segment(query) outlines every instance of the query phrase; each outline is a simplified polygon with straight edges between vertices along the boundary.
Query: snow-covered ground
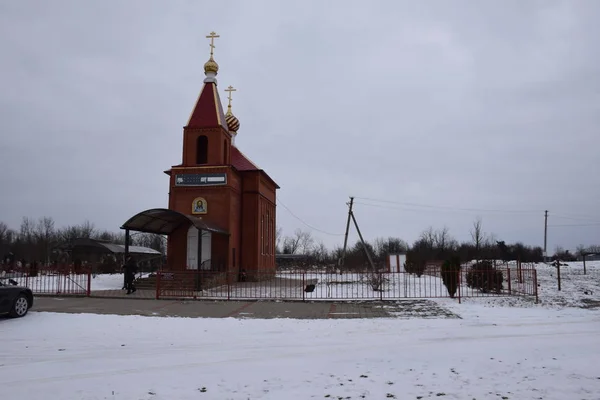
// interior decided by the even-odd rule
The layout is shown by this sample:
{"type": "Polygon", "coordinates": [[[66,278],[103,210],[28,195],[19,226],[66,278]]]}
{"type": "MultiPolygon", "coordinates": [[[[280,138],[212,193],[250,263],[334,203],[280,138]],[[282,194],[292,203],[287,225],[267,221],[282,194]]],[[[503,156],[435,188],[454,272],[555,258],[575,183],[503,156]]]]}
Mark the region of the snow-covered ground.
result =
{"type": "Polygon", "coordinates": [[[31,312],[26,318],[0,320],[0,395],[2,399],[120,400],[257,399],[491,399],[600,400],[599,340],[600,311],[579,309],[511,308],[453,303],[464,319],[295,320],[198,319],[31,312]]]}
{"type": "Polygon", "coordinates": [[[561,285],[561,291],[558,291],[557,267],[542,264],[538,264],[536,267],[538,278],[540,300],[543,305],[552,306],[567,306],[584,307],[589,306],[590,302],[600,302],[600,261],[586,262],[587,275],[584,275],[583,266],[583,262],[573,262],[561,263],[561,285]]]}
{"type": "MultiPolygon", "coordinates": [[[[561,262],[561,291],[558,290],[557,267],[541,263],[535,264],[537,272],[539,304],[535,304],[533,297],[519,297],[515,296],[503,297],[462,298],[462,302],[468,304],[483,304],[491,306],[536,307],[560,309],[566,307],[600,308],[600,261],[586,262],[587,271],[585,276],[582,262],[561,262]]],[[[512,262],[508,264],[512,269],[516,269],[516,263],[512,262]]],[[[440,299],[442,304],[451,304],[445,299],[440,299]]],[[[517,278],[514,274],[513,281],[517,278]]]]}
{"type": "MultiPolygon", "coordinates": [[[[439,303],[459,315],[463,319],[337,319],[333,320],[251,319],[202,319],[31,312],[23,319],[0,319],[0,398],[85,400],[264,399],[491,399],[600,400],[600,340],[600,308],[589,307],[589,301],[600,301],[600,263],[588,263],[588,275],[584,275],[580,264],[572,263],[562,267],[562,291],[557,292],[555,267],[537,265],[541,304],[535,305],[532,298],[514,297],[463,299],[462,305],[451,299],[435,299],[439,303]]],[[[96,276],[92,281],[93,290],[121,289],[122,274],[96,276]]]]}

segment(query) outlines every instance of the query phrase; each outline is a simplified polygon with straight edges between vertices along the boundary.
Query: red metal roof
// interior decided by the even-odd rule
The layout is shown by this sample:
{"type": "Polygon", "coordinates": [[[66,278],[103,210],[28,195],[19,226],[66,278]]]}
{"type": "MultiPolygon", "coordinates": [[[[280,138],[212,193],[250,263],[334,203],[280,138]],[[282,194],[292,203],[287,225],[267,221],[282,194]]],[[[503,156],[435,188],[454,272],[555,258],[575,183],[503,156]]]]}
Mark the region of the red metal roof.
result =
{"type": "Polygon", "coordinates": [[[245,171],[260,170],[260,169],[242,153],[235,146],[231,146],[231,163],[237,170],[241,171],[245,171]]]}
{"type": "Polygon", "coordinates": [[[239,171],[259,171],[271,181],[277,189],[281,188],[277,184],[265,171],[261,169],[255,164],[247,157],[236,147],[233,144],[231,147],[231,165],[239,171]]]}
{"type": "Polygon", "coordinates": [[[211,82],[206,82],[203,86],[193,111],[192,112],[187,127],[192,128],[212,128],[221,126],[226,130],[228,130],[226,121],[219,95],[215,83],[211,82]]]}

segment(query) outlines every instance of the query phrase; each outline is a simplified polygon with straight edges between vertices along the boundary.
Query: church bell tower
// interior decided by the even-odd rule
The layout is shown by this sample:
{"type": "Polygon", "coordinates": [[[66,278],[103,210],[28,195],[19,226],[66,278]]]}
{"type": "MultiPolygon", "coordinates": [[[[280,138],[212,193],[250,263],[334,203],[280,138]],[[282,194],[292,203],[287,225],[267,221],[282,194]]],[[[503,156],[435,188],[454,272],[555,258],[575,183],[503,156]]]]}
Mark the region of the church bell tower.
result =
{"type": "Polygon", "coordinates": [[[203,86],[187,124],[184,128],[182,165],[186,167],[197,166],[230,165],[230,149],[232,137],[228,129],[226,119],[217,89],[217,76],[219,67],[213,57],[214,39],[220,37],[212,32],[207,38],[211,38],[210,47],[210,58],[204,65],[205,78],[203,86]]]}

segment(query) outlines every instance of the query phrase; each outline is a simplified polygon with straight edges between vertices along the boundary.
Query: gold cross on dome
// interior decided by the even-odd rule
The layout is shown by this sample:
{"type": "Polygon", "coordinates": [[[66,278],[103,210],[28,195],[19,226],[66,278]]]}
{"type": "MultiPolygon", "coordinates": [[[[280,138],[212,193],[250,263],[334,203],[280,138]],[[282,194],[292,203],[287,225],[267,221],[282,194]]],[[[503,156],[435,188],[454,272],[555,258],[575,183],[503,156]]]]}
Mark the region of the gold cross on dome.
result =
{"type": "Polygon", "coordinates": [[[211,39],[210,44],[210,55],[212,59],[213,53],[213,49],[215,48],[214,41],[215,38],[220,38],[220,35],[217,35],[216,32],[212,31],[208,36],[205,37],[211,39]]]}
{"type": "Polygon", "coordinates": [[[237,89],[234,89],[231,85],[224,91],[228,92],[228,98],[229,102],[228,104],[228,108],[231,108],[232,94],[233,91],[237,91],[237,89]]]}

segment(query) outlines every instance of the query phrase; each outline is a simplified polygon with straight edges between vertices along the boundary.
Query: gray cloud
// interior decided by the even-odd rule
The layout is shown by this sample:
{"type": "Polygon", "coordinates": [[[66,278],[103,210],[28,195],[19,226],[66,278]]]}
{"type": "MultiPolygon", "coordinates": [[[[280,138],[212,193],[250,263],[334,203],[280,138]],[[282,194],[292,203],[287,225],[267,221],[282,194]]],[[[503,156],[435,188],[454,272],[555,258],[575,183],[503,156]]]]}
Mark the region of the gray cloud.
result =
{"type": "MultiPolygon", "coordinates": [[[[361,200],[355,211],[366,237],[396,235],[410,242],[429,226],[448,226],[455,237],[466,240],[474,217],[482,216],[485,229],[506,240],[542,244],[543,210],[550,210],[550,225],[600,223],[599,135],[600,115],[599,4],[590,1],[416,2],[321,2],[233,1],[216,3],[140,1],[83,3],[76,1],[21,1],[0,4],[0,167],[4,172],[1,179],[0,218],[16,228],[22,216],[52,215],[61,225],[91,220],[100,228],[115,229],[138,210],[167,205],[168,179],[161,171],[181,161],[182,131],[201,86],[208,47],[204,35],[213,29],[221,35],[216,48],[220,90],[231,84],[237,87],[233,108],[241,123],[237,145],[281,185],[280,198],[297,216],[326,232],[343,232],[348,195],[435,207],[420,207],[361,200]]],[[[599,242],[600,225],[550,228],[549,249],[559,244],[568,247],[599,242]]],[[[302,225],[280,206],[277,220],[287,233],[302,225]]],[[[314,232],[328,244],[339,243],[341,238],[314,232]]]]}

